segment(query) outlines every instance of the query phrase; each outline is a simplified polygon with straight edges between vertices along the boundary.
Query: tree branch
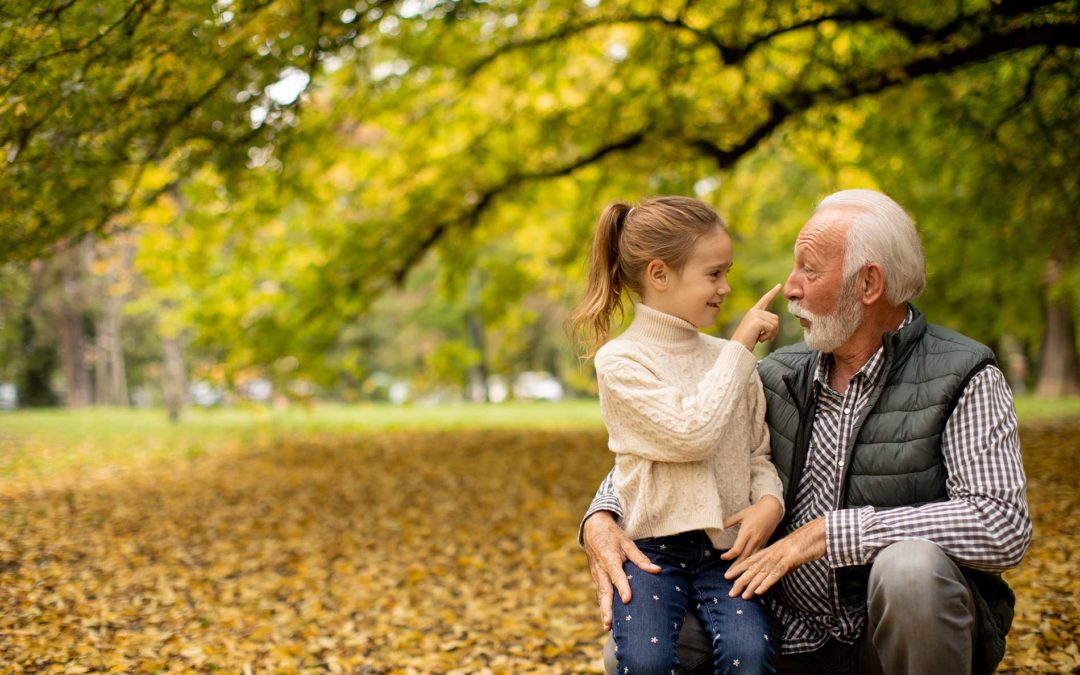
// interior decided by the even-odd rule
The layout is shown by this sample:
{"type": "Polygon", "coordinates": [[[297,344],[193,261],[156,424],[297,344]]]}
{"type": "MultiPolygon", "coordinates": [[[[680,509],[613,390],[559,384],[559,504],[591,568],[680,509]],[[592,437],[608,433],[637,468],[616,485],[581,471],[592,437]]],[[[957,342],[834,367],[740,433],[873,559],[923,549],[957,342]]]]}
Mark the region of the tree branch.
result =
{"type": "Polygon", "coordinates": [[[708,138],[692,137],[685,139],[685,143],[713,159],[721,170],[730,168],[743,156],[752,150],[785,120],[818,104],[852,100],[867,95],[872,95],[921,77],[945,73],[1010,52],[1045,45],[1052,47],[1056,45],[1080,46],[1080,23],[1062,23],[1048,26],[1017,29],[1011,32],[992,36],[961,49],[915,60],[907,64],[871,75],[853,76],[849,82],[814,90],[789,92],[784,98],[777,98],[770,103],[768,116],[751,131],[740,143],[730,148],[722,148],[708,138]]]}
{"type": "Polygon", "coordinates": [[[73,47],[61,49],[38,56],[24,66],[4,87],[0,94],[7,94],[24,75],[35,70],[44,62],[60,56],[77,53],[88,49],[108,37],[111,33],[129,20],[134,14],[136,9],[142,6],[142,10],[136,17],[135,26],[142,20],[149,6],[144,0],[136,0],[124,13],[119,19],[104,30],[82,44],[73,47]]]}
{"type": "Polygon", "coordinates": [[[645,141],[648,129],[646,128],[597,149],[566,164],[537,170],[511,174],[501,182],[487,189],[468,210],[454,218],[437,223],[426,236],[416,246],[410,254],[392,273],[393,281],[399,285],[403,283],[409,272],[440,239],[450,230],[464,226],[471,228],[475,226],[485,211],[489,209],[496,198],[524,183],[560,177],[570,175],[579,169],[597,162],[611,154],[628,150],[641,144],[645,141]]]}
{"type": "Polygon", "coordinates": [[[611,17],[601,17],[563,25],[551,33],[531,37],[503,44],[490,53],[463,69],[465,79],[470,80],[480,71],[504,55],[513,51],[528,49],[563,40],[598,28],[626,24],[657,24],[691,33],[717,49],[724,59],[728,49],[711,30],[695,28],[686,23],[680,18],[672,19],[661,15],[645,14],[627,14],[611,17]]]}
{"type": "MultiPolygon", "coordinates": [[[[849,80],[836,85],[801,91],[795,90],[770,102],[768,115],[737,144],[725,149],[707,138],[693,137],[683,139],[686,144],[713,158],[720,170],[729,168],[766,138],[787,119],[818,104],[845,101],[876,93],[921,77],[948,72],[1007,53],[1041,45],[1080,46],[1080,25],[1072,21],[1042,26],[1024,27],[988,36],[965,47],[914,59],[908,63],[869,74],[849,74],[849,80]]],[[[528,173],[512,175],[499,184],[485,191],[473,207],[454,219],[437,224],[402,263],[392,273],[395,283],[401,285],[410,270],[448,231],[457,227],[473,227],[484,212],[489,209],[494,199],[525,182],[568,175],[580,168],[596,162],[612,152],[629,149],[645,142],[644,132],[639,132],[564,166],[528,173]]]]}

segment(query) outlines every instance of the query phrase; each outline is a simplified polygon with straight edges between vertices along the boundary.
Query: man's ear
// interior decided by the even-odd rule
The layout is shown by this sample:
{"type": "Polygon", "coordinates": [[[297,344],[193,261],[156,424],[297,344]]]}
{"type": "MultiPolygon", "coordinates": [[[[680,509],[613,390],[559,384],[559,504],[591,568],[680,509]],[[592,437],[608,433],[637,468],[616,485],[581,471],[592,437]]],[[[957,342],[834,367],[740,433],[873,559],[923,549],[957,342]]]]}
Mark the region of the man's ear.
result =
{"type": "Polygon", "coordinates": [[[884,296],[886,289],[886,282],[884,272],[880,264],[873,262],[863,267],[858,276],[857,285],[858,298],[865,305],[873,304],[884,296]]]}
{"type": "Polygon", "coordinates": [[[653,259],[648,265],[645,272],[645,280],[648,285],[655,290],[660,291],[666,290],[670,281],[670,272],[668,266],[662,261],[658,259],[653,259]]]}

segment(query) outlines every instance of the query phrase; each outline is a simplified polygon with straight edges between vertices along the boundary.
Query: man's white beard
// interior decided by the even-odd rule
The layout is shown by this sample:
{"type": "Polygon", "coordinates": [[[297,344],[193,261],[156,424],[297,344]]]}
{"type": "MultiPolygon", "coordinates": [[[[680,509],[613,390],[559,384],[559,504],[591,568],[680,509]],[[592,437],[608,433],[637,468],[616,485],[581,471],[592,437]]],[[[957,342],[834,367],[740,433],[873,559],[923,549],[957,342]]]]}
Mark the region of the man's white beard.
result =
{"type": "Polygon", "coordinates": [[[825,353],[831,353],[846,342],[851,337],[862,321],[863,307],[859,301],[856,288],[857,282],[857,274],[845,282],[837,301],[834,311],[827,316],[820,316],[808,311],[796,299],[789,302],[789,312],[795,316],[810,321],[810,326],[804,329],[804,340],[810,348],[825,353]]]}

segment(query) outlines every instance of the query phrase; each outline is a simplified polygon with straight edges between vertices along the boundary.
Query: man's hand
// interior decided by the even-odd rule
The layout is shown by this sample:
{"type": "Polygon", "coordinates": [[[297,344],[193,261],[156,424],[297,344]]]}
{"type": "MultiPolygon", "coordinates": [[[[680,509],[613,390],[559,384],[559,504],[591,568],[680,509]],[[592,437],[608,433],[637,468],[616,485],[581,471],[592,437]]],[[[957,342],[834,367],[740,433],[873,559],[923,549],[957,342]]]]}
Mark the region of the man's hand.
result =
{"type": "Polygon", "coordinates": [[[591,575],[595,585],[597,601],[600,607],[602,624],[606,630],[610,630],[612,622],[612,588],[617,588],[623,603],[630,603],[631,592],[628,580],[623,570],[623,561],[630,560],[645,572],[656,574],[662,569],[649,561],[607,511],[600,511],[590,516],[583,526],[583,540],[591,575]]]}
{"type": "Polygon", "coordinates": [[[722,526],[727,529],[739,524],[741,525],[736,539],[731,548],[720,556],[723,560],[735,559],[738,563],[757,551],[766,543],[783,517],[783,506],[777,498],[771,495],[767,495],[754,504],[725,519],[722,526]]]}
{"type": "Polygon", "coordinates": [[[741,595],[746,600],[764,593],[790,571],[804,564],[821,558],[825,555],[826,545],[825,517],[820,517],[807,523],[795,531],[771,545],[732,565],[725,574],[725,578],[735,580],[729,596],[734,597],[741,595]]]}

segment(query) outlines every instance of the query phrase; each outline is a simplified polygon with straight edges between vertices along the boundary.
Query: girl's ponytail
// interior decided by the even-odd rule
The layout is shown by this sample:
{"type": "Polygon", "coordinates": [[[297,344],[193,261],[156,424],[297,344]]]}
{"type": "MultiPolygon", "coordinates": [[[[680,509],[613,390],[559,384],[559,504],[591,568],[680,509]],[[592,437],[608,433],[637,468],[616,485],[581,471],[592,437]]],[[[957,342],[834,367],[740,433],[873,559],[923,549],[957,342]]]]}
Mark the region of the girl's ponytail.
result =
{"type": "Polygon", "coordinates": [[[585,295],[572,314],[569,324],[572,338],[583,348],[583,358],[590,358],[607,339],[613,314],[622,311],[621,297],[625,284],[624,274],[620,266],[620,238],[627,215],[633,207],[625,202],[614,202],[604,209],[597,226],[588,260],[588,275],[585,295]]]}

